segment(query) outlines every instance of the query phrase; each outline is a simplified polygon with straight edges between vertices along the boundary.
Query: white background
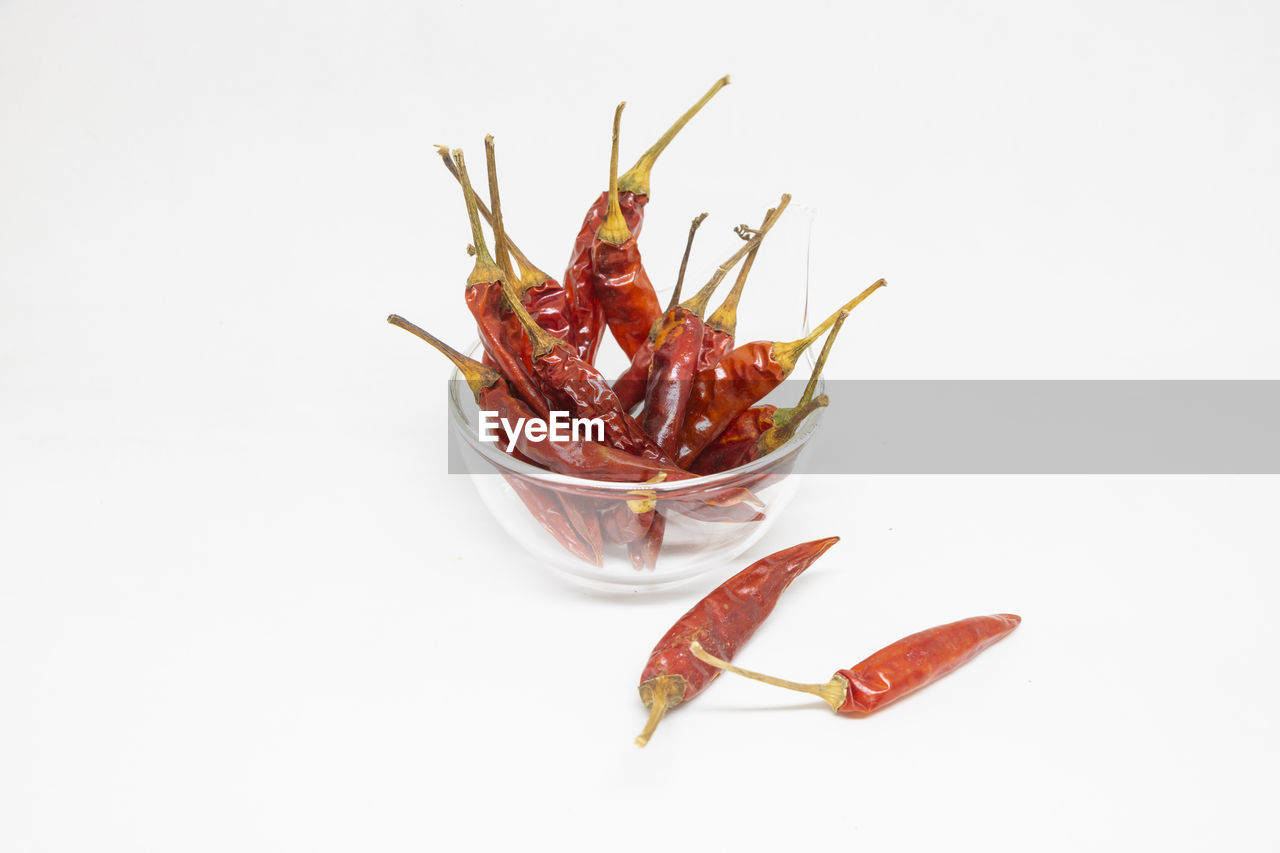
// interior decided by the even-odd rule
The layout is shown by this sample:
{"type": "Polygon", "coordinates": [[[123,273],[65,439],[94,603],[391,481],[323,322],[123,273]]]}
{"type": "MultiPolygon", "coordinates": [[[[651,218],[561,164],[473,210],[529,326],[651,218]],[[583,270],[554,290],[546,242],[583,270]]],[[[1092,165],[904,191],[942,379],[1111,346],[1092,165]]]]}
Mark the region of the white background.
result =
{"type": "MultiPolygon", "coordinates": [[[[720,74],[734,79],[656,167],[644,243],[648,268],[669,278],[691,214],[709,208],[720,226],[751,220],[783,189],[818,211],[811,304],[830,307],[882,274],[891,286],[858,311],[827,372],[837,378],[1277,378],[1278,120],[1277,7],[1264,3],[613,4],[0,2],[0,6],[0,848],[8,851],[391,850],[488,848],[551,839],[566,849],[981,849],[1263,849],[1280,841],[1266,803],[1275,803],[1278,483],[1274,478],[819,478],[808,481],[787,517],[737,565],[669,594],[621,599],[581,592],[531,564],[490,524],[467,479],[444,474],[444,361],[382,320],[396,310],[458,343],[472,338],[461,296],[468,236],[456,189],[429,146],[465,145],[477,164],[485,131],[499,138],[508,225],[556,273],[587,204],[603,186],[612,105],[626,98],[625,162],[720,74]],[[645,751],[630,744],[645,716],[634,686],[651,645],[694,600],[747,561],[781,547],[835,533],[844,540],[796,584],[738,661],[789,677],[820,680],[902,634],[979,612],[1018,611],[1023,627],[956,675],[867,720],[841,719],[805,697],[727,678],[667,719],[645,751]]],[[[743,314],[765,327],[782,286],[748,294],[743,314]]]]}

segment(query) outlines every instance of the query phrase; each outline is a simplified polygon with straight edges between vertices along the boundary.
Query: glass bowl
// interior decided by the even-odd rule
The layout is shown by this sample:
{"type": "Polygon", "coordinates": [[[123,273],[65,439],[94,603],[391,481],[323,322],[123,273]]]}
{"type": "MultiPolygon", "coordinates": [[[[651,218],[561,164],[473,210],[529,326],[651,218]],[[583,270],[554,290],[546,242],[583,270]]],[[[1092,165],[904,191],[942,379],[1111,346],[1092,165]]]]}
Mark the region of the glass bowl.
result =
{"type": "Polygon", "coordinates": [[[806,419],[789,441],[765,457],[730,471],[669,483],[643,484],[607,482],[560,475],[516,460],[491,443],[478,440],[478,410],[468,386],[455,369],[450,385],[449,407],[458,459],[494,520],[541,565],[574,582],[598,590],[625,592],[655,591],[676,586],[712,569],[723,573],[726,566],[763,536],[782,514],[797,492],[800,478],[789,476],[799,455],[820,425],[822,408],[806,419]],[[661,542],[650,567],[645,567],[643,542],[661,542]],[[643,530],[665,524],[660,538],[643,530]]]}

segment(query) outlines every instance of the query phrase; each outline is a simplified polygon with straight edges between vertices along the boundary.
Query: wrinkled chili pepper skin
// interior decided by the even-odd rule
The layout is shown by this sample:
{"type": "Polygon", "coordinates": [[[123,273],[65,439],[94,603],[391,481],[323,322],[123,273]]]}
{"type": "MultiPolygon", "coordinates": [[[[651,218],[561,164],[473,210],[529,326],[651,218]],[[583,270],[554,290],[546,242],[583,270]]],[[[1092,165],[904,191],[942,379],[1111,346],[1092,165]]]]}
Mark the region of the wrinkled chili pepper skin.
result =
{"type": "Polygon", "coordinates": [[[1001,639],[1017,627],[1022,618],[1012,613],[969,618],[916,633],[885,647],[852,668],[837,671],[848,683],[845,702],[838,708],[840,712],[869,713],[907,695],[950,672],[971,659],[984,649],[1001,639]]]}
{"type": "Polygon", "coordinates": [[[651,340],[647,340],[632,357],[631,363],[614,382],[612,387],[624,408],[628,411],[644,399],[648,376],[653,357],[653,344],[651,340]]]}
{"type": "Polygon", "coordinates": [[[605,443],[675,468],[669,458],[625,410],[605,379],[594,367],[578,356],[573,347],[559,341],[551,350],[533,360],[533,370],[539,388],[561,409],[569,411],[576,418],[598,418],[603,422],[605,443]]]}
{"type": "MultiPolygon", "coordinates": [[[[576,239],[563,279],[564,287],[569,300],[572,331],[565,339],[577,346],[580,357],[593,364],[606,323],[604,309],[596,297],[593,280],[592,255],[597,233],[606,219],[609,193],[605,191],[588,210],[576,239]]],[[[647,196],[624,192],[619,192],[620,206],[629,231],[637,239],[643,223],[647,196]]]]}
{"type": "Polygon", "coordinates": [[[727,354],[733,350],[735,341],[734,335],[707,325],[703,338],[701,351],[699,355],[698,369],[702,370],[714,366],[727,354]]]}
{"type": "Polygon", "coordinates": [[[696,456],[689,469],[692,473],[703,475],[717,473],[741,466],[760,458],[759,438],[774,425],[774,415],[778,408],[771,405],[749,407],[733,419],[721,434],[696,456]]]}
{"type": "Polygon", "coordinates": [[[777,387],[788,376],[788,370],[773,358],[773,342],[758,341],[739,346],[724,356],[715,365],[697,372],[689,397],[685,422],[682,430],[680,448],[675,460],[680,467],[688,467],[702,450],[719,436],[737,416],[777,387]]]}
{"type": "Polygon", "coordinates": [[[466,303],[475,320],[487,362],[497,369],[523,399],[543,419],[549,418],[549,403],[530,373],[530,347],[527,336],[521,328],[516,336],[510,333],[503,318],[503,313],[513,316],[503,305],[502,285],[498,282],[469,285],[465,293],[466,303]]]}
{"type": "Polygon", "coordinates": [[[701,349],[705,324],[695,313],[681,306],[677,306],[664,314],[653,342],[652,364],[648,376],[641,424],[644,430],[665,453],[671,456],[678,450],[692,381],[697,371],[697,362],[701,349]]]}
{"type": "Polygon", "coordinates": [[[643,266],[636,238],[634,236],[617,246],[604,240],[597,240],[593,248],[592,259],[593,282],[597,299],[603,308],[607,324],[614,337],[628,358],[632,357],[648,338],[649,332],[663,312],[654,288],[643,266]]]}
{"type": "Polygon", "coordinates": [[[697,659],[690,650],[690,643],[695,639],[710,653],[728,661],[752,635],[772,610],[781,594],[795,578],[838,541],[837,536],[793,546],[765,557],[733,576],[710,593],[678,620],[656,645],[641,675],[641,684],[663,675],[680,677],[684,682],[684,691],[679,701],[687,701],[697,695],[720,674],[719,670],[697,659]]]}

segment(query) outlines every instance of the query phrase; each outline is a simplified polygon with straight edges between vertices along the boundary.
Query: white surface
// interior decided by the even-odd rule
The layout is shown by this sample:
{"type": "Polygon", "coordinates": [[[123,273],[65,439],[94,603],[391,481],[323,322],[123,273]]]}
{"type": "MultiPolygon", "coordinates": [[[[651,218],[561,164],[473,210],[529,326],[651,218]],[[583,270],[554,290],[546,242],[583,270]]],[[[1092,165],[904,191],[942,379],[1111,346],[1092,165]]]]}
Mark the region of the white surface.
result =
{"type": "MultiPolygon", "coordinates": [[[[1277,122],[1276,9],[1265,4],[776,5],[516,8],[495,24],[475,6],[396,3],[10,3],[0,4],[0,841],[4,851],[466,849],[557,839],[563,849],[781,849],[814,844],[905,849],[1248,848],[1275,846],[1276,678],[1277,479],[833,479],[809,481],[787,518],[751,556],[834,532],[845,540],[801,579],[738,659],[746,666],[817,680],[899,636],[944,620],[1007,609],[1024,615],[1022,628],[953,677],[867,720],[841,719],[806,699],[727,678],[666,721],[646,751],[630,745],[645,717],[633,686],[652,643],[714,580],[654,599],[609,600],[564,587],[490,532],[468,481],[443,475],[444,362],[381,320],[394,309],[457,341],[469,337],[460,291],[467,234],[456,191],[428,146],[499,138],[510,227],[556,271],[585,205],[601,187],[612,104],[628,99],[625,161],[720,73],[735,80],[658,165],[645,241],[650,270],[674,270],[689,215],[710,206],[721,225],[750,220],[782,189],[819,210],[813,305],[825,308],[882,274],[892,287],[862,308],[828,370],[833,377],[1277,378],[1277,122]]],[[[762,290],[743,302],[748,334],[769,332],[762,290]]]]}

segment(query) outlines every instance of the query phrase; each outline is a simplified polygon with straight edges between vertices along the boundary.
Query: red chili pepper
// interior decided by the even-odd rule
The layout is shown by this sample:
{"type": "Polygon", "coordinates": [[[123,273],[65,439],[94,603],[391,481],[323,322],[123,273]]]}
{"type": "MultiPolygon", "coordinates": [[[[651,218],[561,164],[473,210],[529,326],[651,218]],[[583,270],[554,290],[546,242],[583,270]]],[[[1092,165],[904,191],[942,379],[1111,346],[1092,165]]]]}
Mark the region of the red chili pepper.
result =
{"type": "Polygon", "coordinates": [[[828,334],[800,400],[794,407],[780,409],[771,405],[757,406],[746,409],[731,422],[726,429],[697,456],[689,468],[693,473],[708,474],[730,470],[767,455],[783,445],[793,436],[802,422],[818,408],[827,406],[829,401],[825,394],[814,399],[818,382],[839,331],[849,315],[849,311],[842,311],[828,334]]]}
{"type": "Polygon", "coordinates": [[[543,420],[549,417],[549,405],[526,365],[527,342],[509,337],[502,321],[504,273],[489,253],[479,221],[475,198],[467,177],[465,162],[461,151],[454,151],[453,155],[460,177],[467,206],[476,258],[474,269],[467,281],[466,302],[476,322],[480,337],[486,353],[505,379],[510,382],[520,396],[543,420]]]}
{"type": "Polygon", "coordinates": [[[787,343],[756,341],[737,347],[714,365],[699,372],[690,394],[677,462],[682,468],[691,465],[696,456],[720,434],[732,420],[779,385],[793,370],[801,354],[838,319],[840,311],[850,311],[878,288],[885,285],[883,278],[872,285],[824,321],[809,335],[799,340],[787,343]]]}
{"type": "Polygon", "coordinates": [[[773,685],[818,695],[838,712],[870,713],[940,678],[970,660],[980,652],[1010,633],[1022,619],[1013,613],[969,618],[916,633],[885,647],[851,668],[840,670],[826,684],[803,684],[784,680],[738,668],[705,649],[705,643],[691,640],[690,651],[700,661],[719,670],[725,670],[773,685]]]}
{"type": "Polygon", "coordinates": [[[556,492],[559,501],[571,526],[585,545],[593,558],[587,561],[599,567],[603,565],[603,535],[599,518],[596,513],[589,511],[585,506],[582,498],[568,493],[556,492]]]}
{"type": "Polygon", "coordinates": [[[599,542],[595,548],[582,538],[576,525],[567,512],[566,496],[558,496],[555,492],[545,491],[519,476],[504,474],[504,478],[540,525],[567,550],[584,561],[599,566],[603,566],[603,550],[599,542]]]}
{"type": "MultiPolygon", "coordinates": [[[[667,480],[687,479],[694,476],[678,468],[595,442],[582,440],[564,442],[529,438],[525,430],[520,430],[514,447],[535,464],[557,473],[589,479],[635,483],[644,483],[658,477],[667,480]]],[[[496,370],[463,355],[412,323],[397,315],[391,315],[387,321],[428,342],[453,362],[466,379],[480,409],[496,412],[498,417],[511,423],[535,417],[533,410],[514,394],[496,370]]]]}
{"type": "Polygon", "coordinates": [[[838,541],[837,536],[798,545],[769,555],[736,574],[711,592],[678,620],[656,645],[642,673],[639,688],[641,699],[650,710],[648,722],[636,741],[637,746],[644,746],[667,711],[697,695],[719,675],[719,670],[694,659],[689,646],[695,640],[726,658],[731,658],[771,612],[781,594],[795,578],[838,541]]]}
{"type": "Polygon", "coordinates": [[[655,508],[651,522],[643,538],[628,544],[628,552],[635,570],[654,570],[664,539],[667,520],[662,511],[655,508]]]}
{"type": "MultiPolygon", "coordinates": [[[[598,232],[608,216],[610,191],[606,190],[590,207],[578,233],[563,280],[572,302],[574,330],[568,340],[576,345],[580,356],[589,362],[593,362],[606,324],[606,306],[599,300],[595,283],[592,258],[598,232]]],[[[650,190],[649,182],[651,170],[658,157],[681,130],[730,79],[726,76],[715,83],[707,93],[678,119],[617,183],[617,202],[626,228],[633,238],[638,239],[650,190]]],[[[611,158],[616,162],[616,152],[611,158]]]]}
{"type": "MultiPolygon", "coordinates": [[[[628,410],[644,399],[648,376],[652,362],[654,345],[662,319],[651,329],[647,340],[634,355],[628,367],[612,385],[613,390],[617,393],[621,404],[628,410]]],[[[675,287],[664,317],[679,304],[681,292],[695,234],[698,228],[708,215],[705,211],[692,220],[675,287]]]]}
{"type": "Polygon", "coordinates": [[[623,102],[615,111],[606,219],[597,231],[592,250],[592,285],[610,330],[628,358],[632,357],[645,341],[652,326],[661,314],[661,308],[654,288],[644,268],[635,236],[627,226],[620,204],[617,173],[619,128],[623,102]]]}

